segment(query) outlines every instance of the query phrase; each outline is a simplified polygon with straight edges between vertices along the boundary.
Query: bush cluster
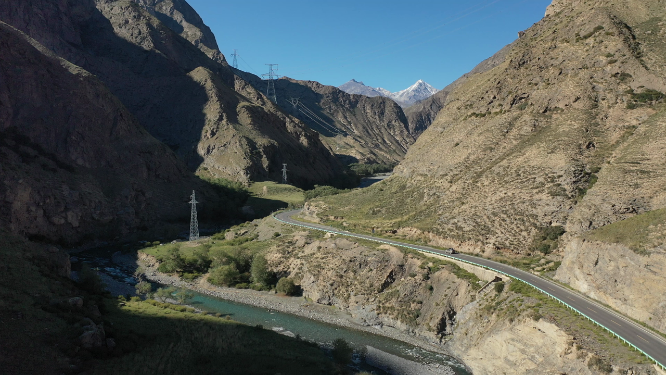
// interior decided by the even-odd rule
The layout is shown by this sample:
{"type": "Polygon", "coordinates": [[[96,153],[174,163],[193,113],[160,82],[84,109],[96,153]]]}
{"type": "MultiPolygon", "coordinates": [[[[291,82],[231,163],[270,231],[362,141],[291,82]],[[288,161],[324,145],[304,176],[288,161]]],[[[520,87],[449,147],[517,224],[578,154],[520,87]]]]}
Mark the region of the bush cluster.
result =
{"type": "Polygon", "coordinates": [[[349,165],[349,167],[354,173],[360,177],[365,177],[373,175],[379,173],[384,173],[391,172],[395,168],[395,164],[368,164],[354,163],[349,165]]]}
{"type": "Polygon", "coordinates": [[[306,201],[319,197],[329,196],[344,193],[352,191],[348,189],[338,189],[332,186],[325,186],[315,185],[315,188],[304,192],[306,201]]]}

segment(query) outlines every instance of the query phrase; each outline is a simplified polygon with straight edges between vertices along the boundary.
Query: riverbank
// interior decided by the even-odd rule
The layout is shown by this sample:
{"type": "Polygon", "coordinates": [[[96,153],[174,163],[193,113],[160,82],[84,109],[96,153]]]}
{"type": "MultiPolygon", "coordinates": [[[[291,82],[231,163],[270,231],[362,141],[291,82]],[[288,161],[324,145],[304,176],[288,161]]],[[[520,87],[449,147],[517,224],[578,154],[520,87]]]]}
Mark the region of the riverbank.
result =
{"type": "MultiPolygon", "coordinates": [[[[349,329],[360,331],[401,341],[422,349],[452,357],[449,353],[442,348],[410,335],[391,327],[367,326],[356,320],[348,313],[332,306],[327,306],[314,303],[302,297],[291,297],[278,295],[273,292],[268,292],[212,286],[204,280],[188,282],[176,277],[158,272],[150,257],[142,256],[138,263],[144,269],[146,278],[150,281],[161,284],[190,289],[198,293],[234,302],[289,314],[349,329]]],[[[371,354],[368,360],[385,365],[381,368],[396,370],[387,372],[397,374],[423,374],[450,375],[454,372],[448,367],[429,363],[419,363],[388,355],[371,354]]],[[[368,353],[374,353],[371,349],[368,353]]]]}

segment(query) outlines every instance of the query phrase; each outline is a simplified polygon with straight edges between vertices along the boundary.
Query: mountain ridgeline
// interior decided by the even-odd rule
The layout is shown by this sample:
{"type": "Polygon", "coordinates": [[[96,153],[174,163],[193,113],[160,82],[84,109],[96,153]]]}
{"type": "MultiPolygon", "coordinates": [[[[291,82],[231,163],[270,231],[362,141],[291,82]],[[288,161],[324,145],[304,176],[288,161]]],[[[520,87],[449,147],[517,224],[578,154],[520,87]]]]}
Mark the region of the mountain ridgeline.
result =
{"type": "MultiPolygon", "coordinates": [[[[402,160],[409,147],[415,140],[418,135],[411,132],[402,108],[389,98],[349,94],[337,88],[312,81],[300,81],[284,77],[274,81],[277,103],[285,112],[299,119],[322,135],[323,140],[344,163],[377,163],[394,164],[402,160]]],[[[259,90],[266,92],[267,82],[259,77],[236,69],[236,74],[259,90]]]]}
{"type": "Polygon", "coordinates": [[[358,94],[372,97],[379,96],[390,98],[392,99],[402,107],[407,108],[418,102],[427,99],[439,91],[422,80],[418,80],[415,84],[403,90],[394,93],[382,88],[375,88],[367,86],[362,82],[353,79],[337,88],[351,94],[358,94]]]}

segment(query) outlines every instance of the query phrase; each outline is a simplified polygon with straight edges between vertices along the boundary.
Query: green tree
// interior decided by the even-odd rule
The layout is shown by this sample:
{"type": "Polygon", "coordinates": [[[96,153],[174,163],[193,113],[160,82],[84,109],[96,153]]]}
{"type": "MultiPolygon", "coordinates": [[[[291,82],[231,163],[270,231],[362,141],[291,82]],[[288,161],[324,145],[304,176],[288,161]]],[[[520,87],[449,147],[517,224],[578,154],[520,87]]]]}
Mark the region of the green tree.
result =
{"type": "Polygon", "coordinates": [[[142,295],[146,295],[150,293],[152,289],[152,285],[148,282],[144,281],[140,281],[140,282],[136,284],[135,289],[137,294],[142,295]]]}
{"type": "Polygon", "coordinates": [[[352,362],[353,349],[343,338],[339,338],[333,341],[333,346],[332,355],[335,361],[342,364],[348,364],[352,362]]]}
{"type": "Polygon", "coordinates": [[[210,282],[213,284],[223,286],[230,286],[235,285],[238,281],[240,277],[240,273],[238,269],[234,263],[230,263],[232,264],[217,267],[211,270],[208,280],[210,282]]]}
{"type": "Polygon", "coordinates": [[[283,277],[278,282],[276,286],[276,291],[279,293],[283,293],[290,296],[295,295],[298,289],[297,288],[293,280],[283,277]]]}
{"type": "Polygon", "coordinates": [[[173,273],[183,269],[185,262],[183,258],[180,253],[180,244],[178,244],[167,251],[167,254],[160,258],[160,262],[161,262],[158,268],[159,272],[169,273],[173,273]]]}
{"type": "Polygon", "coordinates": [[[167,299],[172,298],[172,296],[175,291],[176,290],[172,287],[169,287],[165,288],[158,288],[154,295],[156,299],[157,299],[161,302],[166,302],[167,299]]]}
{"type": "Polygon", "coordinates": [[[269,284],[271,277],[271,273],[267,270],[268,263],[264,254],[256,254],[252,260],[251,271],[251,277],[253,282],[265,286],[269,284]]]}
{"type": "Polygon", "coordinates": [[[183,288],[179,288],[175,293],[175,296],[177,300],[180,304],[185,304],[189,302],[194,296],[193,292],[187,289],[183,288]]]}

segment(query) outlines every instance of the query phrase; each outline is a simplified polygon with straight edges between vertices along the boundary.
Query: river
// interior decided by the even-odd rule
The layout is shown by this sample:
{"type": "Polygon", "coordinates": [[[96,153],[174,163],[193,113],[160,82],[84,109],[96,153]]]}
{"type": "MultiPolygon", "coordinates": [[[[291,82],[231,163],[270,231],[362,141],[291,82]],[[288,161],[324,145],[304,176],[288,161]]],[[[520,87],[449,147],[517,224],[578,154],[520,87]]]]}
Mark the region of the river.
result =
{"type": "MultiPolygon", "coordinates": [[[[423,349],[407,343],[371,333],[325,323],[298,316],[267,309],[229,301],[195,292],[195,296],[189,304],[204,311],[230,316],[232,320],[254,326],[259,325],[284,335],[295,337],[297,335],[302,339],[320,344],[323,347],[329,347],[335,339],[342,338],[357,350],[365,348],[368,352],[367,361],[370,365],[361,363],[357,364],[359,370],[371,371],[378,375],[389,374],[451,374],[466,375],[470,374],[462,363],[455,358],[423,349]],[[382,368],[390,367],[387,372],[380,370],[382,368]]],[[[75,254],[73,268],[78,269],[81,262],[85,262],[97,268],[112,292],[118,294],[126,293],[133,289],[132,267],[112,262],[112,255],[117,248],[109,247],[90,250],[75,254]]]]}

